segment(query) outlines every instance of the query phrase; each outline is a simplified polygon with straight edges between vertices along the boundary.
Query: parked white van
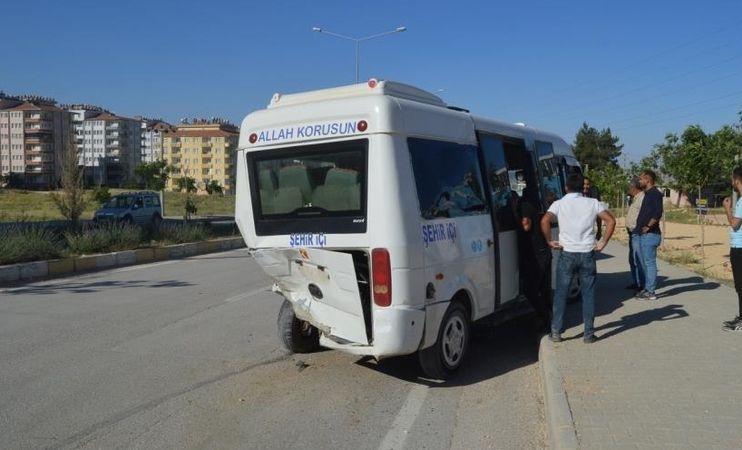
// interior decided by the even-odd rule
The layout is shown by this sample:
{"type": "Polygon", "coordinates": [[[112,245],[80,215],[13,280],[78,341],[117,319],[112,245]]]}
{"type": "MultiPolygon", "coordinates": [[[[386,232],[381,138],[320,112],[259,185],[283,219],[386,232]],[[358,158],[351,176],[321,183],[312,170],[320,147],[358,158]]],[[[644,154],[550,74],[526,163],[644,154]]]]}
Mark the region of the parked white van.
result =
{"type": "Polygon", "coordinates": [[[525,197],[543,212],[548,202],[563,195],[564,178],[570,170],[580,170],[568,144],[555,135],[524,126],[479,118],[460,108],[449,107],[437,96],[406,84],[372,80],[366,83],[290,95],[275,94],[267,108],[251,113],[242,121],[237,163],[236,222],[257,263],[275,280],[274,290],[285,298],[278,321],[279,335],[289,351],[308,352],[322,346],[379,359],[418,352],[423,371],[431,378],[446,379],[461,365],[470,340],[470,323],[502,311],[522,300],[514,200],[525,197]]]}

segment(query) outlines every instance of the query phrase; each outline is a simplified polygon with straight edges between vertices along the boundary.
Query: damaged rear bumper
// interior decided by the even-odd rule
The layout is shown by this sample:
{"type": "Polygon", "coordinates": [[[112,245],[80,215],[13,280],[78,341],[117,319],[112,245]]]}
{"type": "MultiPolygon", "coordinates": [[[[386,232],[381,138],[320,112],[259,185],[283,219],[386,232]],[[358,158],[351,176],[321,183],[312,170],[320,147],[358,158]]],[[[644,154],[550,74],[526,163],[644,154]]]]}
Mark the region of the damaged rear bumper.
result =
{"type": "Polygon", "coordinates": [[[370,345],[357,344],[350,342],[344,342],[327,337],[323,334],[320,338],[320,345],[352,354],[359,355],[372,356],[377,359],[409,354],[416,352],[420,346],[422,340],[425,324],[425,310],[408,307],[389,307],[382,309],[375,309],[373,313],[373,339],[370,345]]]}

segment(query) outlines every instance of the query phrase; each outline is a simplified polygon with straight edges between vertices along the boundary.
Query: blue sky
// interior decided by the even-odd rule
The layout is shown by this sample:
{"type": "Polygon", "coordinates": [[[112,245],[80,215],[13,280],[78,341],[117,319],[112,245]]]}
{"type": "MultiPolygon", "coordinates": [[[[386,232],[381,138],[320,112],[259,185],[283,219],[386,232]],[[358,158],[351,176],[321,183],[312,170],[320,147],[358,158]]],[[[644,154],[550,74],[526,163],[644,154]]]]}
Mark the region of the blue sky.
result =
{"type": "Polygon", "coordinates": [[[408,31],[365,42],[361,47],[361,77],[397,80],[436,92],[449,104],[468,108],[475,114],[531,125],[561,134],[570,143],[583,120],[598,128],[609,127],[621,138],[629,162],[644,155],[669,132],[678,132],[694,122],[711,132],[726,123],[736,122],[742,103],[742,4],[739,0],[689,1],[604,1],[600,0],[411,2],[398,1],[236,1],[120,2],[35,0],[33,6],[21,1],[5,2],[2,9],[3,56],[0,60],[0,89],[13,94],[30,93],[52,96],[62,103],[94,103],[123,115],[145,115],[175,122],[182,117],[224,117],[238,123],[248,112],[264,107],[274,92],[288,93],[350,83],[355,80],[354,43],[311,32],[313,26],[358,38],[406,25],[408,31]]]}

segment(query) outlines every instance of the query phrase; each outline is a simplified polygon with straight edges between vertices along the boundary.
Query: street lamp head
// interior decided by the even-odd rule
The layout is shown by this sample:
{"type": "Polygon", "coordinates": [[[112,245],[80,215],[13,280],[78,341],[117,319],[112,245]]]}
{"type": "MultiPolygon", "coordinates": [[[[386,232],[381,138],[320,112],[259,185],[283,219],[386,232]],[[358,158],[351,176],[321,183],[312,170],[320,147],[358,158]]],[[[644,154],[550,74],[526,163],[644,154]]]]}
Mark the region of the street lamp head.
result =
{"type": "Polygon", "coordinates": [[[313,27],[312,30],[314,32],[322,32],[322,29],[319,27],[313,27]]]}
{"type": "Polygon", "coordinates": [[[403,32],[407,30],[408,29],[404,26],[399,26],[401,27],[397,27],[395,31],[398,32],[403,32]]]}

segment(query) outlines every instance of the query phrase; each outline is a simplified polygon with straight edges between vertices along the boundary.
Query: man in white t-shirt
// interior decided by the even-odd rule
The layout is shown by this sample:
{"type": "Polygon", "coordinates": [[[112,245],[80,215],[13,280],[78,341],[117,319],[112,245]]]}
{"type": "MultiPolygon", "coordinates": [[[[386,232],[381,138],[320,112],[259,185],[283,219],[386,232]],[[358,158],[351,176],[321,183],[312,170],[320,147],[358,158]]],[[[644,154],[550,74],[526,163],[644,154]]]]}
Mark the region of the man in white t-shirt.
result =
{"type": "Polygon", "coordinates": [[[554,342],[560,342],[565,307],[568,289],[574,273],[579,275],[582,298],[584,330],[583,341],[590,344],[598,340],[594,334],[594,315],[596,266],[594,252],[603,250],[613,234],[616,222],[614,216],[596,199],[582,196],[583,178],[582,174],[573,174],[567,179],[565,196],[551,205],[541,221],[542,233],[552,249],[561,250],[556,268],[556,289],[554,297],[550,339],[554,342]],[[596,243],[595,233],[593,225],[599,217],[606,225],[606,230],[602,240],[596,243]],[[559,237],[557,242],[551,239],[551,224],[555,220],[559,226],[559,237]]]}

